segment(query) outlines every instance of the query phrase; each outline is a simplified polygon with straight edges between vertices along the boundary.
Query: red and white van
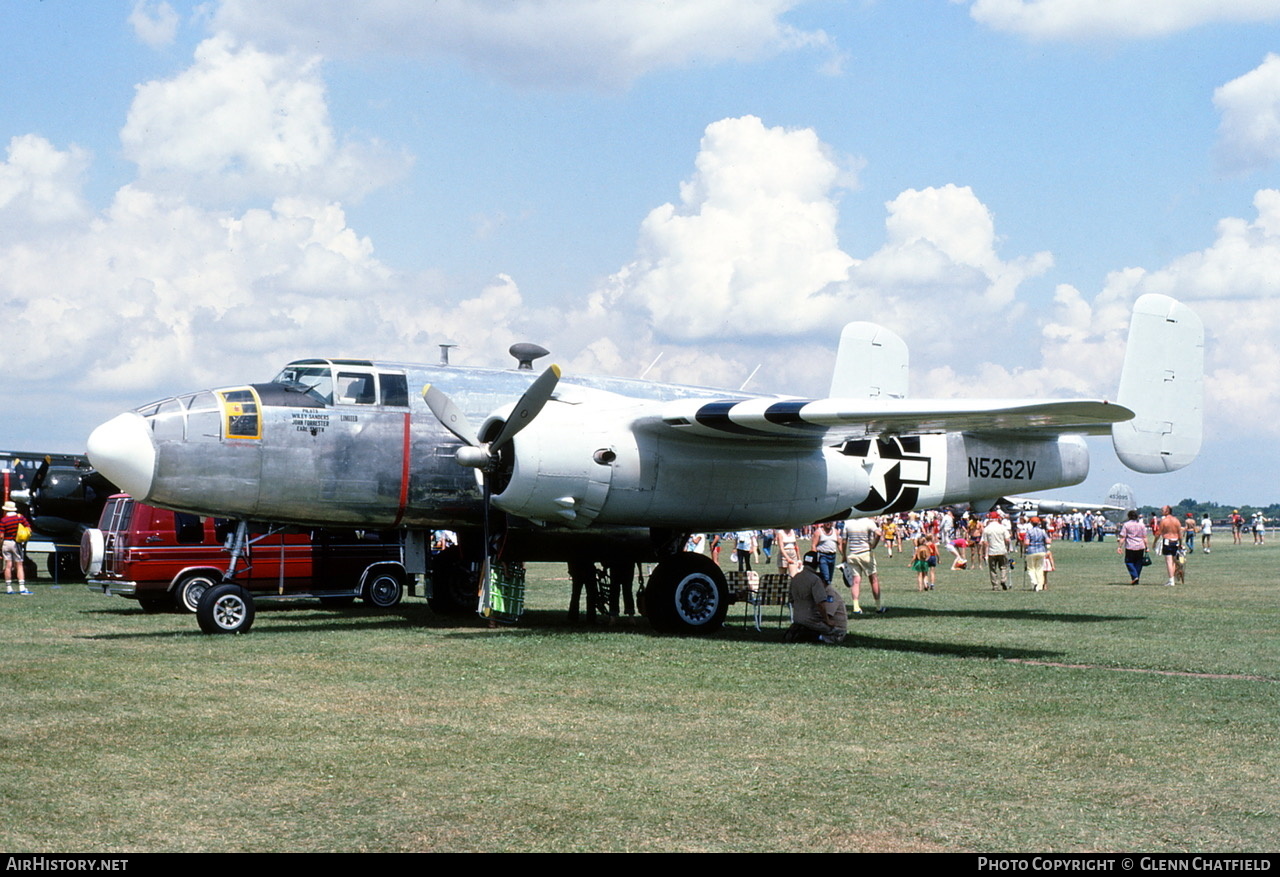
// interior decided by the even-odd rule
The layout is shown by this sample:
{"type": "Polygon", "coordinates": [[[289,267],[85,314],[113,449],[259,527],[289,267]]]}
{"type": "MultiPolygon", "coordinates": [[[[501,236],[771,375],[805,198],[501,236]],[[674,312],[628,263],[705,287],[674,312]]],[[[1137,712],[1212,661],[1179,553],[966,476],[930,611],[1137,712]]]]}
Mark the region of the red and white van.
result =
{"type": "MultiPolygon", "coordinates": [[[[81,565],[92,591],[137,600],[145,611],[162,611],[171,608],[194,612],[204,591],[221,583],[231,555],[224,549],[235,522],[172,512],[136,502],[129,495],[117,494],[107,500],[97,528],[85,531],[81,546],[81,565]]],[[[403,566],[400,536],[395,532],[339,530],[318,530],[296,533],[276,533],[252,537],[246,556],[238,562],[234,582],[256,596],[313,596],[328,604],[348,604],[358,597],[375,606],[387,609],[399,603],[409,579],[403,566]]]]}

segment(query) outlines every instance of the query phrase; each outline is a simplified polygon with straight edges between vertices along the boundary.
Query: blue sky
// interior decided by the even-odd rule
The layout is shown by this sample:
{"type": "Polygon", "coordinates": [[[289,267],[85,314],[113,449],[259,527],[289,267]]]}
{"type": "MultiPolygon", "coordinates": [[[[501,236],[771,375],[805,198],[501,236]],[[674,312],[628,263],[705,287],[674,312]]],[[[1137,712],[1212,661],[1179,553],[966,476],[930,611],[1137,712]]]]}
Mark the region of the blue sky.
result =
{"type": "Polygon", "coordinates": [[[0,306],[10,341],[3,349],[8,447],[80,451],[89,429],[116,411],[176,392],[268,377],[289,358],[328,354],[434,361],[438,342],[458,342],[454,362],[503,365],[510,342],[535,339],[568,369],[636,376],[661,352],[653,378],[736,387],[759,364],[753,389],[820,396],[827,385],[840,325],[855,318],[881,322],[905,337],[912,351],[913,396],[1113,396],[1129,303],[1145,291],[1167,292],[1194,306],[1208,326],[1208,426],[1202,458],[1183,472],[1156,479],[1127,474],[1103,442],[1093,443],[1094,475],[1071,496],[1100,498],[1115,479],[1131,482],[1141,503],[1192,497],[1247,504],[1280,500],[1271,468],[1280,420],[1274,337],[1280,328],[1280,12],[1280,0],[899,0],[453,0],[348,4],[327,0],[105,3],[17,0],[0,6],[0,59],[7,93],[0,114],[0,306]]]}

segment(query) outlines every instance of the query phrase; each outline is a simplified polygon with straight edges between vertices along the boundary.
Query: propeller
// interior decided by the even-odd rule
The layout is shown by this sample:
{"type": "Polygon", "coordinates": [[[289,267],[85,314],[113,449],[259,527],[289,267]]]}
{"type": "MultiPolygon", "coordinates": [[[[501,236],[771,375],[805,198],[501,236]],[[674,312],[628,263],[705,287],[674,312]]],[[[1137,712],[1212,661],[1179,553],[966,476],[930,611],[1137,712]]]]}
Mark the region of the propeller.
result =
{"type": "Polygon", "coordinates": [[[522,430],[529,425],[550,399],[561,375],[560,367],[551,364],[529,387],[517,402],[495,438],[487,443],[483,443],[461,410],[448,395],[433,385],[426,385],[422,393],[424,401],[443,426],[464,443],[465,447],[459,449],[456,456],[459,464],[489,472],[493,471],[498,460],[498,453],[522,430]]]}
{"type": "Polygon", "coordinates": [[[550,399],[561,376],[560,367],[551,364],[525,391],[512,409],[495,438],[487,443],[482,442],[462,411],[450,397],[433,385],[424,386],[422,396],[428,407],[444,427],[465,444],[456,453],[457,463],[480,470],[483,493],[483,527],[485,552],[480,580],[486,585],[480,589],[479,610],[484,615],[487,605],[490,570],[497,554],[491,532],[491,513],[493,482],[500,469],[500,452],[517,434],[531,423],[550,399]]]}

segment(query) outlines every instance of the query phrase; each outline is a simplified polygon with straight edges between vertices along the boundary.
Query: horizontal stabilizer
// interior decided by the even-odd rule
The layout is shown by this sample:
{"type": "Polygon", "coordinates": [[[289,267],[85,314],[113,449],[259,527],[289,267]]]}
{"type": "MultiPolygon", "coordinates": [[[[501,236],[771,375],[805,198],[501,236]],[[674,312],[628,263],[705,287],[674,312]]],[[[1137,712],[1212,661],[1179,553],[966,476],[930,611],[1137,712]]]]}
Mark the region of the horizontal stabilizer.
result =
{"type": "Polygon", "coordinates": [[[842,329],[829,394],[831,398],[865,399],[906,398],[908,390],[908,349],[906,343],[892,331],[871,322],[851,322],[842,329]]]}
{"type": "Polygon", "coordinates": [[[1165,295],[1145,294],[1135,302],[1117,401],[1135,412],[1133,420],[1112,426],[1113,446],[1122,463],[1135,471],[1154,474],[1177,470],[1192,462],[1199,452],[1203,431],[1204,330],[1200,318],[1187,306],[1165,295]]]}
{"type": "Polygon", "coordinates": [[[688,434],[722,438],[759,439],[806,439],[827,444],[882,434],[914,434],[959,431],[985,434],[1012,433],[1024,434],[1105,433],[1114,423],[1132,418],[1133,412],[1122,406],[1102,400],[1034,400],[878,399],[828,399],[818,400],[760,398],[741,401],[680,400],[662,406],[662,423],[688,434]]]}

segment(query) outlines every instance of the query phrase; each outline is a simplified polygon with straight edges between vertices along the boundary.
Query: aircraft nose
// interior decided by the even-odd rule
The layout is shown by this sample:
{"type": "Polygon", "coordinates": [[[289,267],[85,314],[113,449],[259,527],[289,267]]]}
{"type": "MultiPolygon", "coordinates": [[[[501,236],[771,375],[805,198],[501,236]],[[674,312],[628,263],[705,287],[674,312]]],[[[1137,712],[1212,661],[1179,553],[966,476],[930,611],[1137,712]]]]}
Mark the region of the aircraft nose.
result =
{"type": "Polygon", "coordinates": [[[156,451],[147,421],[136,412],[126,412],[98,426],[88,438],[87,451],[91,464],[121,489],[141,501],[147,498],[151,490],[156,464],[156,451]]]}

